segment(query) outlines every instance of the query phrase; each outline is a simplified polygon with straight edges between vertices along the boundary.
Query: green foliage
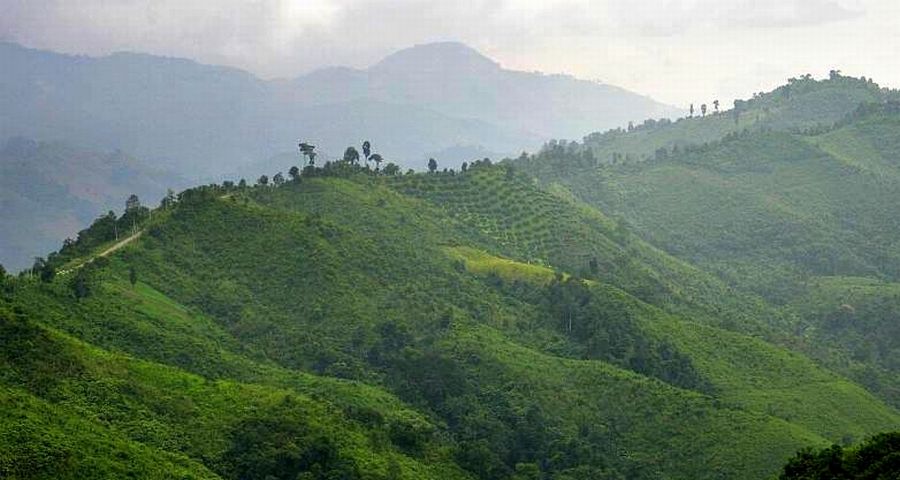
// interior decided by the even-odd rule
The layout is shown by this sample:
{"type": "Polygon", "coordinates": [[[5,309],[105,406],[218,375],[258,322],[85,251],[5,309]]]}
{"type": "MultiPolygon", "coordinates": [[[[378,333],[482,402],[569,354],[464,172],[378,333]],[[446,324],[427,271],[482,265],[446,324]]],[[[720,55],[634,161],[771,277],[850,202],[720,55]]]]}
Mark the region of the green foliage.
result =
{"type": "MultiPolygon", "coordinates": [[[[714,274],[742,293],[761,296],[781,311],[753,315],[779,319],[760,332],[767,338],[810,355],[824,365],[850,377],[896,406],[900,389],[897,361],[893,286],[900,271],[900,251],[895,240],[899,232],[892,207],[900,200],[900,170],[896,160],[900,145],[897,92],[879,89],[874,83],[838,75],[820,83],[804,77],[740,106],[744,114],[756,109],[763,114],[759,127],[733,133],[715,132],[714,114],[700,123],[714,139],[677,133],[687,143],[642,162],[600,166],[585,161],[579,145],[555,143],[533,158],[516,161],[525,170],[539,177],[547,190],[565,189],[578,200],[623,218],[640,237],[714,274]]],[[[676,125],[639,128],[625,136],[646,145],[682,128],[676,125]]]]}
{"type": "Polygon", "coordinates": [[[327,437],[317,437],[315,432],[289,412],[283,412],[281,417],[267,416],[260,418],[251,418],[240,422],[233,429],[230,449],[223,455],[227,464],[226,469],[231,477],[236,478],[254,480],[307,478],[313,480],[336,478],[354,480],[362,478],[357,467],[350,458],[343,458],[333,440],[327,437]]]}
{"type": "Polygon", "coordinates": [[[900,433],[877,434],[857,447],[846,449],[836,445],[820,450],[805,449],[801,451],[785,465],[779,480],[876,480],[896,478],[900,469],[900,433]]]}
{"type": "Polygon", "coordinates": [[[79,300],[89,297],[96,292],[99,287],[103,270],[108,262],[105,258],[100,257],[76,269],[74,273],[68,281],[68,286],[75,298],[79,300]]]}
{"type": "MultiPolygon", "coordinates": [[[[703,169],[708,177],[752,179],[771,170],[783,172],[822,160],[822,149],[811,138],[781,132],[739,136],[640,166],[616,167],[601,194],[563,175],[540,186],[526,176],[526,164],[474,162],[462,173],[379,174],[348,160],[304,168],[302,180],[243,188],[207,186],[189,190],[139,224],[144,234],[105,257],[116,218],[103,219],[69,248],[57,279],[44,283],[25,278],[0,292],[0,398],[16,402],[0,419],[0,472],[58,477],[96,467],[94,478],[112,478],[145,466],[148,478],[423,479],[766,478],[799,449],[900,428],[900,415],[854,383],[766,339],[778,339],[820,306],[816,297],[796,296],[782,311],[741,287],[720,263],[698,259],[722,278],[667,254],[643,240],[651,220],[661,224],[662,246],[729,249],[715,242],[730,235],[726,229],[708,243],[685,239],[664,215],[665,201],[637,199],[622,184],[639,185],[690,169],[703,169]],[[590,205],[599,198],[616,203],[615,218],[590,205]],[[750,147],[784,151],[785,158],[741,152],[750,147]],[[644,218],[629,210],[641,200],[648,210],[644,218]],[[76,456],[79,447],[97,453],[87,460],[76,456]]],[[[871,300],[871,321],[890,309],[871,300]]],[[[722,211],[742,212],[740,204],[720,202],[722,211]]],[[[792,253],[811,266],[820,260],[792,253]]],[[[873,297],[890,298],[886,286],[873,297]]],[[[763,252],[772,246],[742,245],[763,252]]]]}
{"type": "MultiPolygon", "coordinates": [[[[390,438],[387,427],[359,423],[333,407],[328,398],[341,390],[321,385],[331,394],[314,401],[308,393],[230,382],[211,382],[182,371],[103,352],[40,327],[27,320],[4,318],[0,328],[6,340],[0,353],[4,365],[3,382],[44,401],[60,405],[65,418],[83,417],[81,431],[115,438],[119,449],[147,445],[151,453],[180,452],[175,456],[210,478],[215,476],[200,466],[200,462],[224,478],[295,478],[304,473],[316,478],[383,478],[379,472],[386,472],[391,464],[415,478],[464,478],[454,467],[441,469],[441,454],[430,437],[422,439],[422,450],[433,457],[433,464],[426,467],[383,444],[375,451],[371,446],[376,439],[390,438]]],[[[41,467],[43,460],[23,450],[41,445],[33,440],[10,451],[4,443],[4,456],[0,466],[11,472],[39,471],[43,468],[60,472],[85,460],[58,443],[47,443],[47,449],[62,449],[63,459],[41,467]]],[[[120,469],[131,463],[129,456],[95,458],[120,469]]],[[[163,463],[140,476],[147,478],[166,478],[153,473],[166,467],[163,463]]],[[[45,421],[35,406],[25,406],[29,417],[45,421]]],[[[372,398],[347,396],[347,400],[360,405],[372,398]]],[[[97,472],[84,478],[109,478],[110,473],[97,472]]],[[[46,436],[50,440],[62,432],[46,436]]],[[[11,441],[17,437],[1,437],[11,441]]]]}

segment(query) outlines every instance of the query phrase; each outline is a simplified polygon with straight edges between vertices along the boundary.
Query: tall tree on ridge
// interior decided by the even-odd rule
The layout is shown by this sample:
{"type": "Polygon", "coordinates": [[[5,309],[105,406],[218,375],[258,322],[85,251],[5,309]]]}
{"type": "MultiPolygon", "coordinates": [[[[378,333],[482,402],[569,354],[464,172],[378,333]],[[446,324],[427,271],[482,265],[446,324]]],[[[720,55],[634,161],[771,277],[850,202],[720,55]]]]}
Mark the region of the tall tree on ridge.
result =
{"type": "Polygon", "coordinates": [[[125,211],[126,215],[130,216],[132,221],[132,234],[136,233],[137,229],[136,224],[137,217],[141,209],[141,204],[139,199],[137,195],[133,194],[128,197],[126,201],[126,207],[125,211]]]}
{"type": "Polygon", "coordinates": [[[375,153],[377,154],[372,154],[370,158],[372,161],[376,163],[376,171],[378,171],[380,167],[381,162],[383,161],[383,157],[379,154],[375,153]]]}
{"type": "Polygon", "coordinates": [[[365,157],[366,166],[368,166],[368,161],[370,157],[371,153],[371,145],[370,141],[366,140],[362,143],[362,148],[364,159],[365,157]]]}
{"type": "Polygon", "coordinates": [[[353,146],[349,146],[345,151],[343,157],[343,161],[351,165],[358,164],[360,156],[359,152],[353,146]]]}
{"type": "Polygon", "coordinates": [[[308,158],[308,162],[310,166],[315,166],[315,156],[316,158],[315,146],[311,144],[305,142],[301,142],[298,146],[302,155],[308,158]]]}
{"type": "Polygon", "coordinates": [[[140,208],[141,204],[138,195],[132,194],[126,199],[126,205],[125,212],[130,213],[140,208]]]}

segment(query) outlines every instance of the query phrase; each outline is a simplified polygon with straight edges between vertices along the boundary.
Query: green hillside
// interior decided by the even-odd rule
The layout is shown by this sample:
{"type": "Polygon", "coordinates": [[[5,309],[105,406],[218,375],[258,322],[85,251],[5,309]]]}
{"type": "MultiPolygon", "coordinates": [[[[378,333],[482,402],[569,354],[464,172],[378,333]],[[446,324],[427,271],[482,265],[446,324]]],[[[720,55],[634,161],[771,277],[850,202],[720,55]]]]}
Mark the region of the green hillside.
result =
{"type": "MultiPolygon", "coordinates": [[[[862,104],[900,100],[900,95],[897,91],[882,88],[870,79],[847,77],[837,73],[828,79],[816,80],[808,76],[790,79],[788,83],[770,92],[757,94],[751,99],[737,100],[731,105],[721,105],[718,112],[710,101],[708,114],[702,115],[697,103],[695,116],[671,121],[667,119],[650,120],[628,129],[618,129],[587,135],[580,144],[564,142],[552,143],[551,147],[578,154],[580,163],[588,165],[631,163],[668,155],[671,151],[718,141],[730,134],[741,132],[745,130],[812,131],[830,127],[854,111],[862,104]]],[[[558,166],[565,169],[572,161],[563,163],[558,166]]]]}
{"type": "Polygon", "coordinates": [[[118,222],[139,224],[142,234],[107,257],[94,257],[116,242],[109,219],[102,219],[49,261],[60,273],[4,279],[0,309],[4,342],[0,348],[4,409],[0,432],[0,473],[13,478],[136,476],[150,478],[475,478],[479,479],[766,478],[802,447],[850,441],[900,426],[900,414],[861,387],[797,354],[759,339],[780,333],[794,316],[642,241],[629,227],[558,188],[545,190],[514,169],[482,163],[465,172],[380,177],[346,164],[319,169],[277,187],[206,186],[186,191],[149,216],[137,210],[118,222]]]}
{"type": "MultiPolygon", "coordinates": [[[[758,295],[781,310],[781,333],[769,338],[816,358],[820,363],[851,377],[896,406],[900,402],[896,350],[896,284],[900,270],[900,228],[894,207],[900,199],[900,116],[895,92],[874,88],[874,84],[843,78],[805,84],[810,90],[785,101],[758,125],[703,144],[695,143],[663,151],[645,161],[595,165],[586,163],[579,146],[553,147],[512,165],[539,178],[546,190],[566,190],[583,202],[619,218],[644,240],[679,258],[713,274],[738,291],[758,295]],[[784,118],[822,120],[817,128],[798,129],[784,118]],[[849,107],[862,99],[887,102],[849,107]]],[[[755,102],[775,101],[784,88],[757,98],[755,102]]]]}
{"type": "Polygon", "coordinates": [[[663,252],[634,235],[620,219],[610,217],[578,200],[565,188],[539,188],[533,180],[509,165],[494,166],[476,164],[462,175],[418,175],[391,179],[391,186],[402,193],[426,200],[457,221],[474,227],[479,236],[471,238],[475,243],[526,263],[550,266],[588,278],[613,284],[639,298],[696,320],[745,332],[765,332],[784,321],[780,314],[752,295],[740,295],[719,279],[663,252]]]}

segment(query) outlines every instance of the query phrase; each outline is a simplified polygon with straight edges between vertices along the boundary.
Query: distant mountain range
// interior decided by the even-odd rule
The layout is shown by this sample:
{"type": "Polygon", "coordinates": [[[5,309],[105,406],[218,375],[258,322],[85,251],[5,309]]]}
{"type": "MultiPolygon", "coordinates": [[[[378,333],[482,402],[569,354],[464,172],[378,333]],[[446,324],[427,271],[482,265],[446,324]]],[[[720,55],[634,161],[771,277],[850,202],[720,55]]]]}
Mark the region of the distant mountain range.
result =
{"type": "Polygon", "coordinates": [[[363,71],[344,67],[321,69],[295,79],[266,81],[238,69],[204,65],[188,60],[123,52],[100,58],[64,55],[25,48],[16,44],[0,43],[0,63],[5,67],[0,83],[0,138],[22,136],[42,140],[59,140],[95,150],[121,149],[155,165],[194,178],[220,177],[282,153],[292,152],[299,138],[316,144],[326,157],[340,156],[350,139],[369,139],[386,159],[404,167],[423,168],[429,155],[446,164],[472,159],[471,155],[509,155],[536,148],[548,138],[579,138],[588,132],[618,126],[634,120],[675,115],[678,110],[622,89],[567,76],[511,71],[464,45],[455,42],[421,45],[395,53],[363,71]]]}

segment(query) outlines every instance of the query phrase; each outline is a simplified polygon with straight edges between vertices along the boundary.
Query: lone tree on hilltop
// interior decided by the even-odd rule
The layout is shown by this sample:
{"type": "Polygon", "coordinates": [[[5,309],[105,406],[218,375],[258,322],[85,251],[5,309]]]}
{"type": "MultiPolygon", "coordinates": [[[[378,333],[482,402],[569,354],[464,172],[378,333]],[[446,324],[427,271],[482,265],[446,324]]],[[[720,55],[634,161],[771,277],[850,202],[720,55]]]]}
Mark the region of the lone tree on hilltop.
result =
{"type": "Polygon", "coordinates": [[[705,117],[705,116],[707,112],[707,106],[706,104],[702,104],[701,107],[701,115],[705,117]]]}
{"type": "Polygon", "coordinates": [[[719,113],[719,108],[720,104],[719,100],[714,100],[713,103],[715,113],[719,113]]]}
{"type": "Polygon", "coordinates": [[[279,172],[274,175],[272,180],[274,185],[278,186],[282,185],[285,181],[283,174],[279,172]]]}
{"type": "Polygon", "coordinates": [[[125,209],[126,213],[130,213],[140,209],[141,205],[138,195],[132,194],[126,199],[126,207],[125,209]]]}
{"type": "Polygon", "coordinates": [[[363,155],[366,161],[367,163],[371,155],[371,145],[370,141],[367,140],[362,143],[362,147],[363,155]]]}
{"type": "Polygon", "coordinates": [[[343,161],[351,165],[359,164],[360,155],[358,150],[355,147],[351,146],[345,150],[343,157],[343,161]]]}
{"type": "Polygon", "coordinates": [[[257,181],[258,186],[259,185],[264,186],[268,185],[269,179],[267,175],[261,175],[257,181]]]}
{"type": "Polygon", "coordinates": [[[695,110],[694,105],[692,102],[690,105],[690,110],[689,108],[690,114],[690,118],[693,118],[694,116],[695,110]]]}
{"type": "Polygon", "coordinates": [[[437,169],[438,168],[438,164],[436,160],[434,158],[430,158],[428,162],[428,169],[430,173],[434,173],[437,169]]]}
{"type": "Polygon", "coordinates": [[[166,194],[161,201],[160,205],[163,209],[167,209],[173,207],[177,202],[177,197],[174,191],[169,187],[166,194]]]}
{"type": "Polygon", "coordinates": [[[135,233],[137,230],[137,225],[138,217],[141,216],[142,211],[142,207],[139,199],[137,195],[133,194],[128,197],[126,201],[125,216],[131,218],[132,228],[132,233],[135,233]]]}
{"type": "Polygon", "coordinates": [[[291,177],[292,181],[299,181],[300,177],[300,171],[298,167],[297,166],[293,166],[288,170],[288,175],[291,177]]]}
{"type": "Polygon", "coordinates": [[[400,167],[397,165],[393,163],[388,163],[383,170],[384,175],[397,175],[400,171],[400,167]]]}

